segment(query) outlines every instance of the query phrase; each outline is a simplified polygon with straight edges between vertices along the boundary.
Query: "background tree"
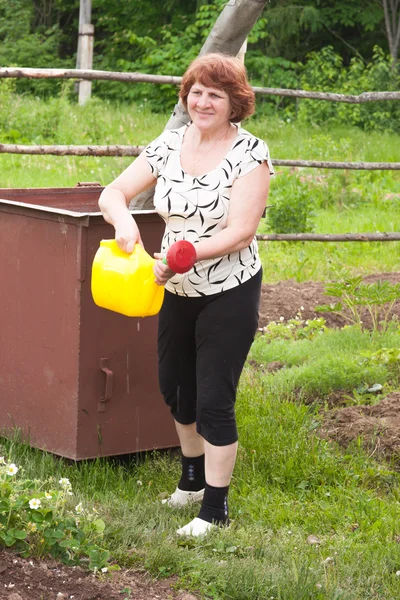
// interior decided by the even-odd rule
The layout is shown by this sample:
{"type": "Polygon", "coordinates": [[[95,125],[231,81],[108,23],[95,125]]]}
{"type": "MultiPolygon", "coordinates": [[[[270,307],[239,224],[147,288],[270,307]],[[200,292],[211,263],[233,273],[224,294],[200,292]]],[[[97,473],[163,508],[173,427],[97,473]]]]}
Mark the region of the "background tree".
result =
{"type": "Polygon", "coordinates": [[[386,34],[388,42],[390,54],[393,59],[393,67],[397,64],[400,42],[400,0],[381,0],[380,3],[383,7],[384,13],[386,34]]]}

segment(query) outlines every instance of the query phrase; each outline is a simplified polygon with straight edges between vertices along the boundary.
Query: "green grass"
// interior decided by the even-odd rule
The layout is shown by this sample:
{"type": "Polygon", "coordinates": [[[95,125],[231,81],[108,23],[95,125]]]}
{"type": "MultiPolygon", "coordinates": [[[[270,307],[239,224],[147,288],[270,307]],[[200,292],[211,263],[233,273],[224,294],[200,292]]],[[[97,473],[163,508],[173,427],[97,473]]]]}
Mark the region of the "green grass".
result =
{"type": "Polygon", "coordinates": [[[104,542],[120,565],[147,569],[157,578],[177,574],[180,578],[180,585],[214,599],[259,600],[272,597],[287,600],[306,598],[335,599],[396,599],[400,593],[398,552],[400,484],[398,474],[388,466],[381,465],[368,458],[358,444],[344,452],[329,442],[319,439],[315,432],[319,418],[315,408],[281,398],[278,385],[268,385],[263,375],[247,368],[242,377],[238,399],[238,415],[240,446],[230,497],[233,526],[228,530],[214,533],[204,540],[182,541],[174,535],[176,528],[197,514],[195,509],[171,510],[161,505],[161,498],[175,486],[179,468],[178,460],[165,453],[150,453],[137,459],[101,459],[74,464],[15,442],[4,441],[4,451],[19,465],[23,465],[27,477],[42,478],[50,475],[70,478],[76,497],[71,499],[72,505],[81,500],[90,507],[94,505],[108,524],[104,542]],[[317,536],[319,544],[310,545],[306,539],[311,535],[317,536]]]}
{"type": "Polygon", "coordinates": [[[344,391],[351,395],[353,390],[365,386],[369,387],[375,383],[383,384],[389,388],[398,384],[397,376],[393,374],[392,367],[384,362],[377,363],[367,359],[381,348],[397,348],[400,340],[398,331],[372,335],[355,327],[351,327],[341,330],[329,330],[313,339],[301,339],[292,345],[281,339],[266,342],[265,336],[259,335],[254,342],[249,357],[261,365],[278,360],[287,367],[276,372],[264,375],[264,385],[267,390],[272,389],[280,397],[291,399],[296,391],[300,391],[303,398],[323,399],[332,392],[344,391]]]}
{"type": "MultiPolygon", "coordinates": [[[[344,391],[353,404],[364,400],[357,391],[363,384],[382,383],[385,392],[398,388],[398,369],[383,363],[374,364],[365,357],[383,347],[398,347],[399,333],[393,326],[384,334],[370,334],[353,328],[323,333],[312,340],[282,341],[257,337],[250,356],[261,364],[280,359],[286,367],[273,375],[246,366],[240,383],[237,406],[240,447],[230,494],[231,515],[234,522],[229,530],[215,532],[203,541],[182,541],[175,536],[175,530],[197,514],[195,509],[171,510],[161,505],[161,498],[174,489],[179,473],[179,458],[164,452],[72,463],[13,440],[1,440],[0,453],[24,468],[26,477],[43,479],[49,476],[70,478],[75,493],[70,506],[80,501],[96,508],[107,523],[104,542],[120,565],[145,569],[158,578],[178,574],[179,586],[216,600],[394,600],[400,597],[400,558],[398,540],[400,533],[400,477],[394,465],[377,462],[363,450],[361,440],[345,450],[317,436],[325,400],[332,391],[344,391]],[[320,543],[310,545],[306,538],[316,535],[320,543]],[[306,397],[317,401],[308,406],[301,400],[306,397]]],[[[63,99],[45,104],[29,97],[15,100],[9,96],[0,119],[0,142],[9,143],[102,144],[144,144],[161,132],[168,115],[153,115],[142,106],[113,106],[96,100],[83,109],[63,99]]],[[[399,201],[388,195],[400,193],[400,173],[388,172],[339,172],[305,169],[292,172],[280,167],[271,187],[270,203],[290,186],[293,177],[309,187],[315,213],[315,231],[327,232],[364,231],[399,231],[400,220],[399,201]]],[[[294,278],[300,281],[337,279],[341,273],[361,274],[400,270],[398,243],[297,244],[272,243],[260,245],[266,282],[294,278]]],[[[396,136],[341,129],[302,128],[276,120],[251,120],[246,127],[269,142],[272,157],[337,160],[400,161],[400,146],[396,136]]],[[[0,155],[0,187],[71,187],[79,181],[110,182],[131,159],[0,155]]],[[[268,231],[264,221],[259,231],[268,231]]]]}

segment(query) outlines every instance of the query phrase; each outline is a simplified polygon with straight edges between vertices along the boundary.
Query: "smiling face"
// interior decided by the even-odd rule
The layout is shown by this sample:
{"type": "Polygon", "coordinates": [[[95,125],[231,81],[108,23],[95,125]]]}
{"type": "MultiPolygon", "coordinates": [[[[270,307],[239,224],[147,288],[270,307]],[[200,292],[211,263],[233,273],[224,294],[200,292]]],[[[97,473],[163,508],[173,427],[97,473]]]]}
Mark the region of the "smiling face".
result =
{"type": "Polygon", "coordinates": [[[221,89],[205,86],[199,82],[195,82],[190,89],[187,99],[187,110],[192,121],[198,128],[201,132],[216,132],[227,127],[232,109],[228,94],[221,89]]]}

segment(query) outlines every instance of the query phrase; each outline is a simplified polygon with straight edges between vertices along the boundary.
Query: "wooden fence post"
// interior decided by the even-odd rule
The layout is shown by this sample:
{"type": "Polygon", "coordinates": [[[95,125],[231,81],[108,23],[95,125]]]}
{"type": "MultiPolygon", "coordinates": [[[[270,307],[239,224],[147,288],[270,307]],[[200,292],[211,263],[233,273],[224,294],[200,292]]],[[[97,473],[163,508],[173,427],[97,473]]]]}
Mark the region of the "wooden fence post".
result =
{"type": "MultiPolygon", "coordinates": [[[[91,19],[91,8],[92,0],[80,0],[79,21],[78,49],[77,54],[77,69],[87,70],[91,70],[93,66],[93,52],[94,30],[94,26],[90,23],[91,19]]],[[[81,80],[78,85],[79,87],[79,104],[82,105],[91,97],[91,90],[92,86],[91,81],[81,80]]]]}
{"type": "MultiPolygon", "coordinates": [[[[94,26],[91,24],[82,24],[80,28],[80,34],[79,32],[81,54],[80,58],[81,68],[91,70],[93,65],[93,52],[94,26]]],[[[92,81],[82,80],[79,83],[79,105],[83,105],[91,96],[92,81]]]]}

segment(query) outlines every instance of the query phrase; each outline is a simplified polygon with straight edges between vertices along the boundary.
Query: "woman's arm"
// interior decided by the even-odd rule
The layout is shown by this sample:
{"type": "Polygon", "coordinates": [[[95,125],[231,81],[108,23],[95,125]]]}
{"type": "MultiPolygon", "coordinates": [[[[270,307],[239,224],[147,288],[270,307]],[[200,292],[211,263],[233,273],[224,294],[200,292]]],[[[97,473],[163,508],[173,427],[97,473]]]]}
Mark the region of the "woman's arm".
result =
{"type": "Polygon", "coordinates": [[[128,208],[130,202],[133,197],[155,185],[156,181],[145,156],[143,151],[138,158],[120,175],[111,183],[105,187],[99,198],[99,206],[105,220],[114,226],[115,230],[115,238],[119,246],[124,252],[131,253],[136,243],[142,243],[139,230],[135,221],[128,208]]]}
{"type": "Polygon", "coordinates": [[[195,244],[198,261],[224,256],[230,253],[242,250],[250,245],[256,232],[265,207],[269,192],[270,174],[268,164],[264,162],[249,173],[237,179],[232,186],[227,224],[223,230],[211,237],[195,244]]]}

